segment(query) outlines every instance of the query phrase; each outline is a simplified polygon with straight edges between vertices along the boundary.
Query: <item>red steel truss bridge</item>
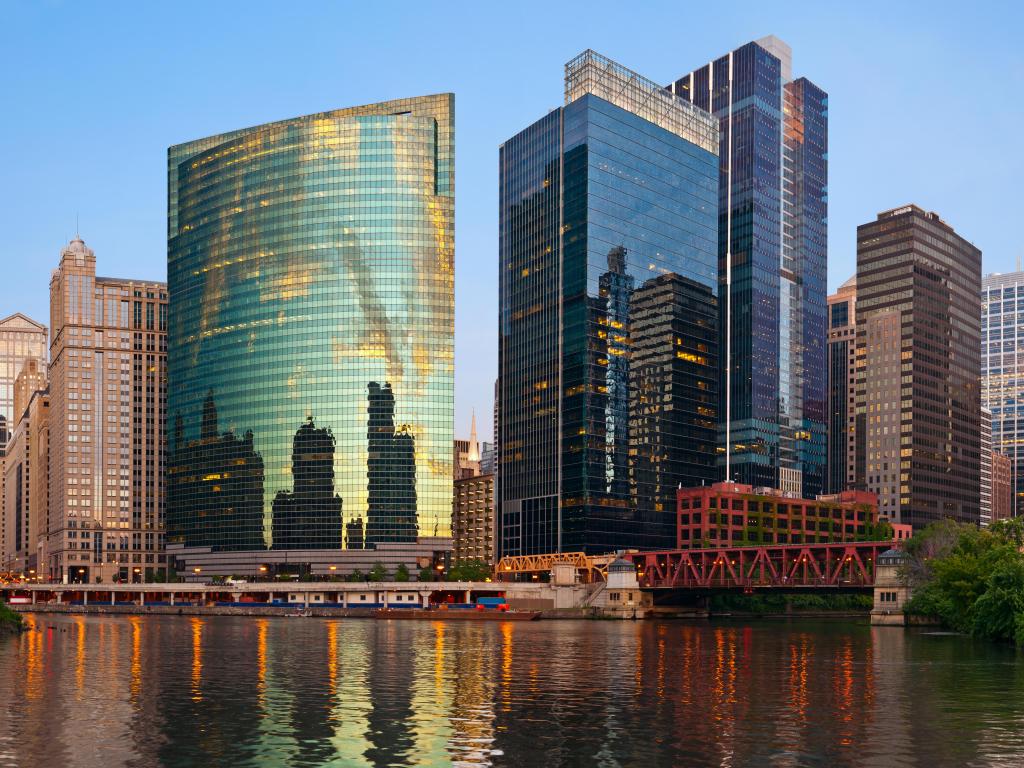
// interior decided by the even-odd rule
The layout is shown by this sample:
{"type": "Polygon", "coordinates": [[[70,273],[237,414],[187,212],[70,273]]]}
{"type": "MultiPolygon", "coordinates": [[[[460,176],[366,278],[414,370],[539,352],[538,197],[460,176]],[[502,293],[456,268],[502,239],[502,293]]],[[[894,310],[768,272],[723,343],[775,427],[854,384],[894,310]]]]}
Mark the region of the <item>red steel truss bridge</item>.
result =
{"type": "Polygon", "coordinates": [[[766,588],[801,590],[817,588],[835,590],[862,590],[873,586],[878,556],[894,546],[894,542],[849,542],[837,543],[749,546],[628,553],[622,556],[636,563],[641,587],[654,589],[739,590],[746,592],[766,588]]]}

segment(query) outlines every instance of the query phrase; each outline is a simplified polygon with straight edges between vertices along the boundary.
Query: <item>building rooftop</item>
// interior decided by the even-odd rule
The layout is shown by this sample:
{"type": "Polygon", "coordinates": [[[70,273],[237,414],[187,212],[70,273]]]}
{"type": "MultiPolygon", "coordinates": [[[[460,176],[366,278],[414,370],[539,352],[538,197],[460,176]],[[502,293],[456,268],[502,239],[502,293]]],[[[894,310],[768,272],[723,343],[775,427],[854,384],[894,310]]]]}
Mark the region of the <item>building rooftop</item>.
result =
{"type": "Polygon", "coordinates": [[[565,105],[586,95],[591,94],[640,117],[716,155],[719,151],[719,120],[709,113],[672,93],[656,83],[588,48],[565,65],[565,105]]]}

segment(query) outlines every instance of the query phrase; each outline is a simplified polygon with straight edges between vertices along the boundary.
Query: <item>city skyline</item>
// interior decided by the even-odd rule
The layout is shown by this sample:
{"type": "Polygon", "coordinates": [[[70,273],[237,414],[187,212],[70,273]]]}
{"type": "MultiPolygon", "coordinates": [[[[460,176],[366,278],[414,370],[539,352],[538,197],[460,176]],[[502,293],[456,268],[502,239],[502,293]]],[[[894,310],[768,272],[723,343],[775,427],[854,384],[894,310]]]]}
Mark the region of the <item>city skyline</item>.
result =
{"type": "MultiPolygon", "coordinates": [[[[304,25],[303,53],[292,63],[255,63],[230,79],[231,92],[196,73],[240,55],[246,28],[266,22],[255,13],[252,20],[231,18],[232,37],[222,36],[228,10],[211,9],[207,31],[190,29],[194,52],[187,62],[172,59],[168,31],[191,14],[161,9],[66,9],[60,16],[25,7],[8,13],[24,31],[4,53],[15,115],[62,115],[62,120],[16,119],[1,129],[6,145],[38,150],[11,156],[7,171],[11,183],[2,193],[8,234],[8,259],[34,266],[10,275],[0,317],[19,312],[36,319],[46,318],[48,268],[53,254],[80,229],[85,240],[104,254],[108,273],[148,280],[165,280],[164,217],[166,213],[164,147],[190,138],[330,107],[451,90],[459,96],[460,178],[456,232],[456,434],[467,435],[471,409],[489,414],[496,361],[497,145],[521,127],[523,115],[540,114],[560,102],[559,84],[546,75],[581,50],[592,47],[667,84],[680,70],[772,33],[793,46],[795,72],[807,73],[830,94],[829,291],[854,273],[855,227],[879,211],[909,201],[944,214],[986,254],[983,273],[1011,271],[1020,250],[1007,229],[998,225],[1004,211],[960,190],[981,187],[1006,200],[1021,169],[1019,153],[989,164],[983,135],[998,104],[999,120],[1013,123],[1022,107],[997,98],[1001,80],[1024,71],[1020,53],[1014,49],[1007,13],[995,21],[885,6],[886,24],[862,10],[803,10],[798,14],[750,6],[726,20],[700,10],[687,14],[687,25],[700,24],[708,34],[680,43],[677,29],[651,29],[657,8],[613,26],[586,19],[527,62],[516,55],[516,43],[531,14],[503,22],[501,40],[487,42],[462,34],[466,44],[439,53],[430,34],[412,34],[442,23],[410,12],[394,20],[394,35],[410,39],[407,54],[392,61],[363,54],[384,43],[378,32],[347,43],[345,51],[317,43],[323,33],[304,25]],[[972,108],[947,121],[950,93],[964,93],[970,85],[972,108]],[[90,53],[76,69],[48,52],[85,45],[90,53]],[[961,161],[939,176],[934,159],[954,144],[961,161]],[[494,63],[517,61],[516,68],[490,68],[486,78],[475,64],[482,56],[494,63]],[[163,94],[159,103],[148,103],[146,88],[163,94]],[[56,177],[77,179],[75,184],[53,184],[56,177]],[[911,23],[919,33],[909,39],[903,32],[911,23]],[[423,63],[412,69],[405,62],[419,56],[423,63]]],[[[488,10],[452,21],[457,32],[487,24],[488,10]]],[[[360,10],[335,11],[349,24],[359,22],[360,10]]],[[[490,419],[480,419],[480,440],[490,440],[490,419]]],[[[545,17],[569,16],[572,9],[544,9],[545,17]]],[[[278,26],[283,37],[300,21],[284,20],[278,26]]]]}

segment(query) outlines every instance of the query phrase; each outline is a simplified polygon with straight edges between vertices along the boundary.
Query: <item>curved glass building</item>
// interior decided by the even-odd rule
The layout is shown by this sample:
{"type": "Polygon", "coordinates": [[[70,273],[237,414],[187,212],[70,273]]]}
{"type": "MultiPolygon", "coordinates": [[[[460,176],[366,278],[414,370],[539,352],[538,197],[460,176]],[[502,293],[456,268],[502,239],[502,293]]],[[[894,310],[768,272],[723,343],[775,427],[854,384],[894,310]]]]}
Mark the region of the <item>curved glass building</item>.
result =
{"type": "Polygon", "coordinates": [[[454,165],[453,94],[440,94],[326,112],[235,131],[169,148],[168,327],[168,548],[182,567],[210,566],[239,573],[290,565],[351,570],[364,560],[386,560],[383,554],[443,549],[450,530],[452,498],[454,165]]]}

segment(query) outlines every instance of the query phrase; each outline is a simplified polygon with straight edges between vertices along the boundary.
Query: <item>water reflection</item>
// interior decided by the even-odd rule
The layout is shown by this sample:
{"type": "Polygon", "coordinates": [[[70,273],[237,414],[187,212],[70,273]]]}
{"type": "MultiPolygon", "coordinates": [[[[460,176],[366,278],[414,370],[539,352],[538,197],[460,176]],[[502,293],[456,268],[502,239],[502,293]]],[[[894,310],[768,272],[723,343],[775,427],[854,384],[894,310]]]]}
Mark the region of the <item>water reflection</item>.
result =
{"type": "Polygon", "coordinates": [[[35,616],[31,631],[18,638],[0,638],[0,678],[7,688],[0,700],[0,765],[155,766],[459,765],[464,766],[686,765],[871,766],[949,765],[1016,766],[1024,749],[1024,669],[1013,650],[960,638],[838,624],[780,623],[745,626],[671,623],[542,622],[529,625],[222,618],[35,616]]]}

